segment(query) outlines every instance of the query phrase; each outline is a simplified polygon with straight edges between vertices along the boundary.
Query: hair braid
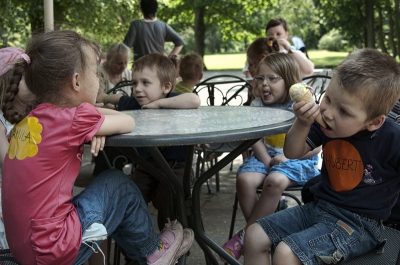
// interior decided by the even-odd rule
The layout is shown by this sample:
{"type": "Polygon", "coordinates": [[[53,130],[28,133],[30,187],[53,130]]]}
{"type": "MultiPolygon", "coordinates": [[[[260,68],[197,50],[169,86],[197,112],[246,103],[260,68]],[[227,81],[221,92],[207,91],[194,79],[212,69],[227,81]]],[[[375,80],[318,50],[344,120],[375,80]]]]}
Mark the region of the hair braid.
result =
{"type": "Polygon", "coordinates": [[[20,122],[28,113],[30,108],[33,106],[34,102],[28,105],[23,112],[18,111],[14,106],[14,101],[19,91],[19,84],[25,71],[25,68],[27,64],[25,61],[20,61],[22,62],[17,63],[11,71],[13,71],[13,74],[11,78],[9,86],[6,89],[4,97],[4,104],[2,109],[4,117],[8,121],[13,124],[20,122]]]}

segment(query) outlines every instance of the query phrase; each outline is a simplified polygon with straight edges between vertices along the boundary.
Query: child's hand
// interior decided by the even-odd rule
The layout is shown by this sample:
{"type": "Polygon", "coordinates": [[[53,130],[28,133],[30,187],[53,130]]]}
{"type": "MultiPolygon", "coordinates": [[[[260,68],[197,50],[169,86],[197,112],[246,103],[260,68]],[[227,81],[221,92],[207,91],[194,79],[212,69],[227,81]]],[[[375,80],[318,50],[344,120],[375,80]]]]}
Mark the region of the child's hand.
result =
{"type": "Polygon", "coordinates": [[[98,94],[96,99],[96,103],[104,103],[104,100],[106,96],[107,98],[107,94],[103,92],[99,92],[99,94],[98,94]]]}
{"type": "Polygon", "coordinates": [[[95,107],[100,108],[104,106],[104,103],[98,103],[98,102],[94,104],[95,107]]]}
{"type": "Polygon", "coordinates": [[[304,101],[300,101],[300,102],[294,104],[293,107],[294,112],[299,122],[305,126],[311,126],[317,116],[320,112],[319,105],[314,102],[305,103],[304,101]]]}
{"type": "Polygon", "coordinates": [[[288,160],[284,155],[285,154],[280,154],[274,157],[270,160],[270,167],[275,166],[273,165],[278,165],[288,160]]]}
{"type": "Polygon", "coordinates": [[[280,47],[284,48],[287,51],[289,51],[291,46],[289,42],[287,40],[283,39],[278,39],[277,41],[280,47]]]}
{"type": "Polygon", "coordinates": [[[91,144],[90,149],[93,156],[97,157],[99,151],[103,150],[105,143],[105,136],[93,136],[93,138],[91,140],[91,144]]]}
{"type": "Polygon", "coordinates": [[[204,145],[206,148],[210,148],[210,144],[197,144],[197,147],[202,148],[204,145]]]}
{"type": "Polygon", "coordinates": [[[159,100],[154,100],[156,101],[151,102],[148,104],[142,106],[142,109],[158,109],[162,107],[158,104],[159,102],[159,100]]]}

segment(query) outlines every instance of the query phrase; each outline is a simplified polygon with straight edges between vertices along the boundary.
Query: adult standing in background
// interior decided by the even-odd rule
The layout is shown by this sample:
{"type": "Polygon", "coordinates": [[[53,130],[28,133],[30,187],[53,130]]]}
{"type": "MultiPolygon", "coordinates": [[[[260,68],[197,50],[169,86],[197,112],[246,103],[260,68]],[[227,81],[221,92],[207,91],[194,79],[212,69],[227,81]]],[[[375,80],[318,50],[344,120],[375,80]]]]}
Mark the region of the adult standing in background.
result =
{"type": "Polygon", "coordinates": [[[169,55],[178,55],[185,43],[184,42],[180,35],[164,22],[156,19],[156,13],[158,8],[158,4],[156,0],[140,0],[140,6],[143,16],[143,20],[133,20],[123,42],[125,44],[129,47],[133,47],[134,53],[134,61],[145,55],[156,52],[164,54],[164,46],[165,42],[173,42],[175,46],[169,55]]]}

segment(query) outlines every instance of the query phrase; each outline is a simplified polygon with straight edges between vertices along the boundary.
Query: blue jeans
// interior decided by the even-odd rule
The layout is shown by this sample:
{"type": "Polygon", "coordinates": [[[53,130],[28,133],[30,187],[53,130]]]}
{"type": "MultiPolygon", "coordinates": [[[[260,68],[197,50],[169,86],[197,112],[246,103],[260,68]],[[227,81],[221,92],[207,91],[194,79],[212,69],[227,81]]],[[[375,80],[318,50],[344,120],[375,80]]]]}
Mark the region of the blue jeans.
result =
{"type": "Polygon", "coordinates": [[[377,249],[383,247],[384,241],[382,236],[383,230],[383,226],[381,221],[368,218],[341,208],[322,200],[318,200],[301,206],[292,207],[263,218],[257,221],[276,247],[283,240],[299,258],[303,264],[309,265],[330,264],[334,264],[348,260],[364,254],[375,248],[377,249]]]}
{"type": "MultiPolygon", "coordinates": [[[[108,170],[103,172],[92,181],[89,186],[72,200],[78,212],[82,227],[82,234],[92,224],[96,222],[104,225],[107,231],[108,236],[111,236],[117,243],[121,247],[125,250],[127,255],[132,258],[138,260],[140,264],[146,264],[146,257],[155,251],[160,241],[159,234],[155,233],[154,228],[154,222],[140,191],[130,178],[117,170],[108,170]]],[[[88,246],[83,243],[73,264],[82,264],[93,254],[93,250],[88,246]]],[[[96,243],[100,245],[101,241],[96,243]]]]}
{"type": "MultiPolygon", "coordinates": [[[[302,186],[310,179],[320,174],[318,167],[318,156],[316,155],[311,158],[302,160],[296,159],[291,159],[284,162],[280,164],[273,166],[269,169],[260,161],[254,156],[245,159],[245,162],[238,168],[237,175],[248,172],[255,172],[260,173],[266,175],[276,172],[281,174],[285,176],[289,179],[295,182],[299,185],[302,186]]],[[[280,154],[269,149],[268,153],[272,158],[280,154]]]]}

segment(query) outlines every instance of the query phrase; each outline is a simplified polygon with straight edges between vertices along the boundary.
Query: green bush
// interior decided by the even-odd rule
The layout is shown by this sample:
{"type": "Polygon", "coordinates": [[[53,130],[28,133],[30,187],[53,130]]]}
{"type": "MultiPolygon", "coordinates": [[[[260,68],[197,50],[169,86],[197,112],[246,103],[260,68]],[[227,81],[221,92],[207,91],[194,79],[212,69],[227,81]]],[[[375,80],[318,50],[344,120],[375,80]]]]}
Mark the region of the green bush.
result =
{"type": "Polygon", "coordinates": [[[331,51],[343,51],[345,47],[343,39],[338,30],[334,29],[329,32],[321,37],[318,44],[319,49],[331,51]]]}

